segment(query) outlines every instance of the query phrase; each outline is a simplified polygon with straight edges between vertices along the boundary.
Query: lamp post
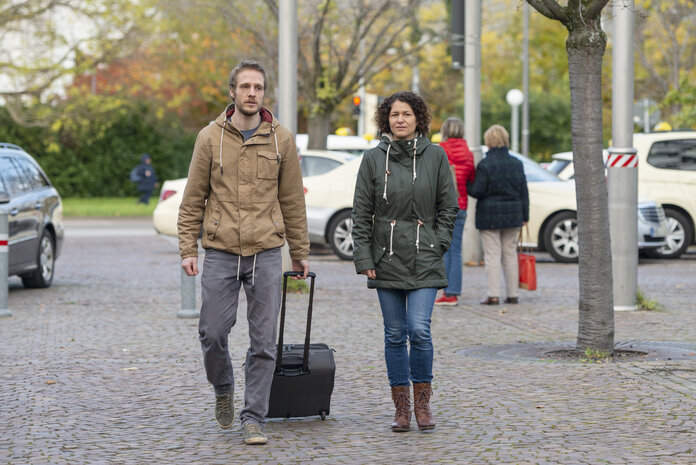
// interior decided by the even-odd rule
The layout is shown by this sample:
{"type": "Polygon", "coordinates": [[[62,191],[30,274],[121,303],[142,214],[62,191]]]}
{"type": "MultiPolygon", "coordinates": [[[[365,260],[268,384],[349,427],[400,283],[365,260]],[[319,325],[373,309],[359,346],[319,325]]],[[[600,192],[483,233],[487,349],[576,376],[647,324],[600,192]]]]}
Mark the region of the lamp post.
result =
{"type": "Polygon", "coordinates": [[[512,151],[519,152],[519,122],[518,107],[524,102],[524,94],[518,89],[511,89],[506,95],[506,99],[509,105],[511,105],[511,147],[512,151]]]}

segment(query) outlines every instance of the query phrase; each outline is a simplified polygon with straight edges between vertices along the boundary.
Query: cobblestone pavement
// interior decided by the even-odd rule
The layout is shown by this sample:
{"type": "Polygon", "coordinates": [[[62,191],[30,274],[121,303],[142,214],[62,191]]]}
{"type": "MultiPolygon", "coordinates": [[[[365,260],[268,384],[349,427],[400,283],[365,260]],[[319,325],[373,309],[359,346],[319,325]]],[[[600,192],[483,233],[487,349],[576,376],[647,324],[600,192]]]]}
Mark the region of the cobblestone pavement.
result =
{"type": "MultiPolygon", "coordinates": [[[[10,279],[9,305],[14,316],[0,320],[0,464],[288,464],[323,463],[610,464],[696,464],[696,352],[686,349],[680,360],[587,363],[544,359],[495,359],[462,355],[462,349],[518,343],[573,342],[577,335],[577,266],[551,263],[540,254],[538,291],[522,293],[519,306],[482,307],[476,303],[486,292],[482,267],[464,268],[464,294],[458,307],[435,309],[432,329],[436,349],[433,409],[438,425],[434,432],[391,433],[392,407],[383,358],[381,318],[375,292],[368,290],[349,262],[341,262],[327,254],[312,255],[310,265],[318,273],[312,341],[327,343],[336,350],[336,380],[329,417],[268,421],[268,446],[244,446],[237,427],[223,432],[213,419],[213,394],[204,377],[195,319],[179,319],[179,260],[175,244],[153,234],[145,221],[70,222],[53,287],[46,290],[25,290],[17,278],[10,279]]],[[[639,283],[645,295],[663,305],[665,310],[615,313],[616,340],[678,342],[696,345],[696,254],[677,261],[640,260],[639,283]]],[[[236,371],[235,410],[241,410],[244,374],[241,368],[247,344],[243,309],[229,344],[236,371]]],[[[286,342],[303,341],[305,296],[290,295],[286,342]]]]}

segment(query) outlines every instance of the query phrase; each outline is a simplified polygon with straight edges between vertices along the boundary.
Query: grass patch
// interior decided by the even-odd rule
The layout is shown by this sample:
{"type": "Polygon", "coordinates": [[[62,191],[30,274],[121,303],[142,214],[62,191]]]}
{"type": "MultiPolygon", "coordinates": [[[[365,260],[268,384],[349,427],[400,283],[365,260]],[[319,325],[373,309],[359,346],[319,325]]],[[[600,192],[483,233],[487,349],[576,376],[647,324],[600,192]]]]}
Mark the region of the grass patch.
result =
{"type": "Polygon", "coordinates": [[[305,280],[287,279],[287,293],[294,293],[301,294],[309,292],[309,287],[305,280]]]}
{"type": "Polygon", "coordinates": [[[652,311],[657,311],[662,310],[665,308],[655,300],[647,298],[639,287],[637,291],[636,303],[640,311],[641,310],[652,311]]]}
{"type": "Polygon", "coordinates": [[[93,198],[63,198],[63,217],[146,217],[151,216],[157,204],[157,197],[152,197],[148,205],[144,205],[137,202],[138,197],[97,197],[93,198]]]}

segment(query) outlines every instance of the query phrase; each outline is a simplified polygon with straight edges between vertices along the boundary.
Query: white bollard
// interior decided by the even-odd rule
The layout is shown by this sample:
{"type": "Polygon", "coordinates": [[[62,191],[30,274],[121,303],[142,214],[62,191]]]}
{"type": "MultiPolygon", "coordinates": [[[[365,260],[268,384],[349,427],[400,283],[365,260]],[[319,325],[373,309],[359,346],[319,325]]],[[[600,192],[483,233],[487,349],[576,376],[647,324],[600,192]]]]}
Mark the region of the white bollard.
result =
{"type": "Polygon", "coordinates": [[[0,317],[11,317],[12,314],[8,307],[8,284],[9,262],[9,233],[8,214],[6,207],[10,199],[8,194],[4,192],[0,192],[0,317]]]}

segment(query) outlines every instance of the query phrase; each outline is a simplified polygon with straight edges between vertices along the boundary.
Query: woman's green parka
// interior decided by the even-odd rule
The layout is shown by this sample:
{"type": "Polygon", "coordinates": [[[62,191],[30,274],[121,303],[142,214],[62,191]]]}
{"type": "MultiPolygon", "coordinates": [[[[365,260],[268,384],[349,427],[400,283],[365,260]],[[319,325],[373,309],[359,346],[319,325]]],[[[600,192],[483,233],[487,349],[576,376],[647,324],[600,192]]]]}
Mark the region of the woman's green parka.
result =
{"type": "Polygon", "coordinates": [[[370,269],[375,269],[377,279],[368,279],[368,288],[386,288],[410,290],[424,288],[443,288],[448,285],[442,257],[450,245],[455,218],[458,211],[457,197],[447,157],[441,146],[434,145],[425,137],[407,141],[401,140],[395,141],[386,135],[377,147],[365,152],[357,177],[352,213],[355,269],[358,273],[370,269]]]}

